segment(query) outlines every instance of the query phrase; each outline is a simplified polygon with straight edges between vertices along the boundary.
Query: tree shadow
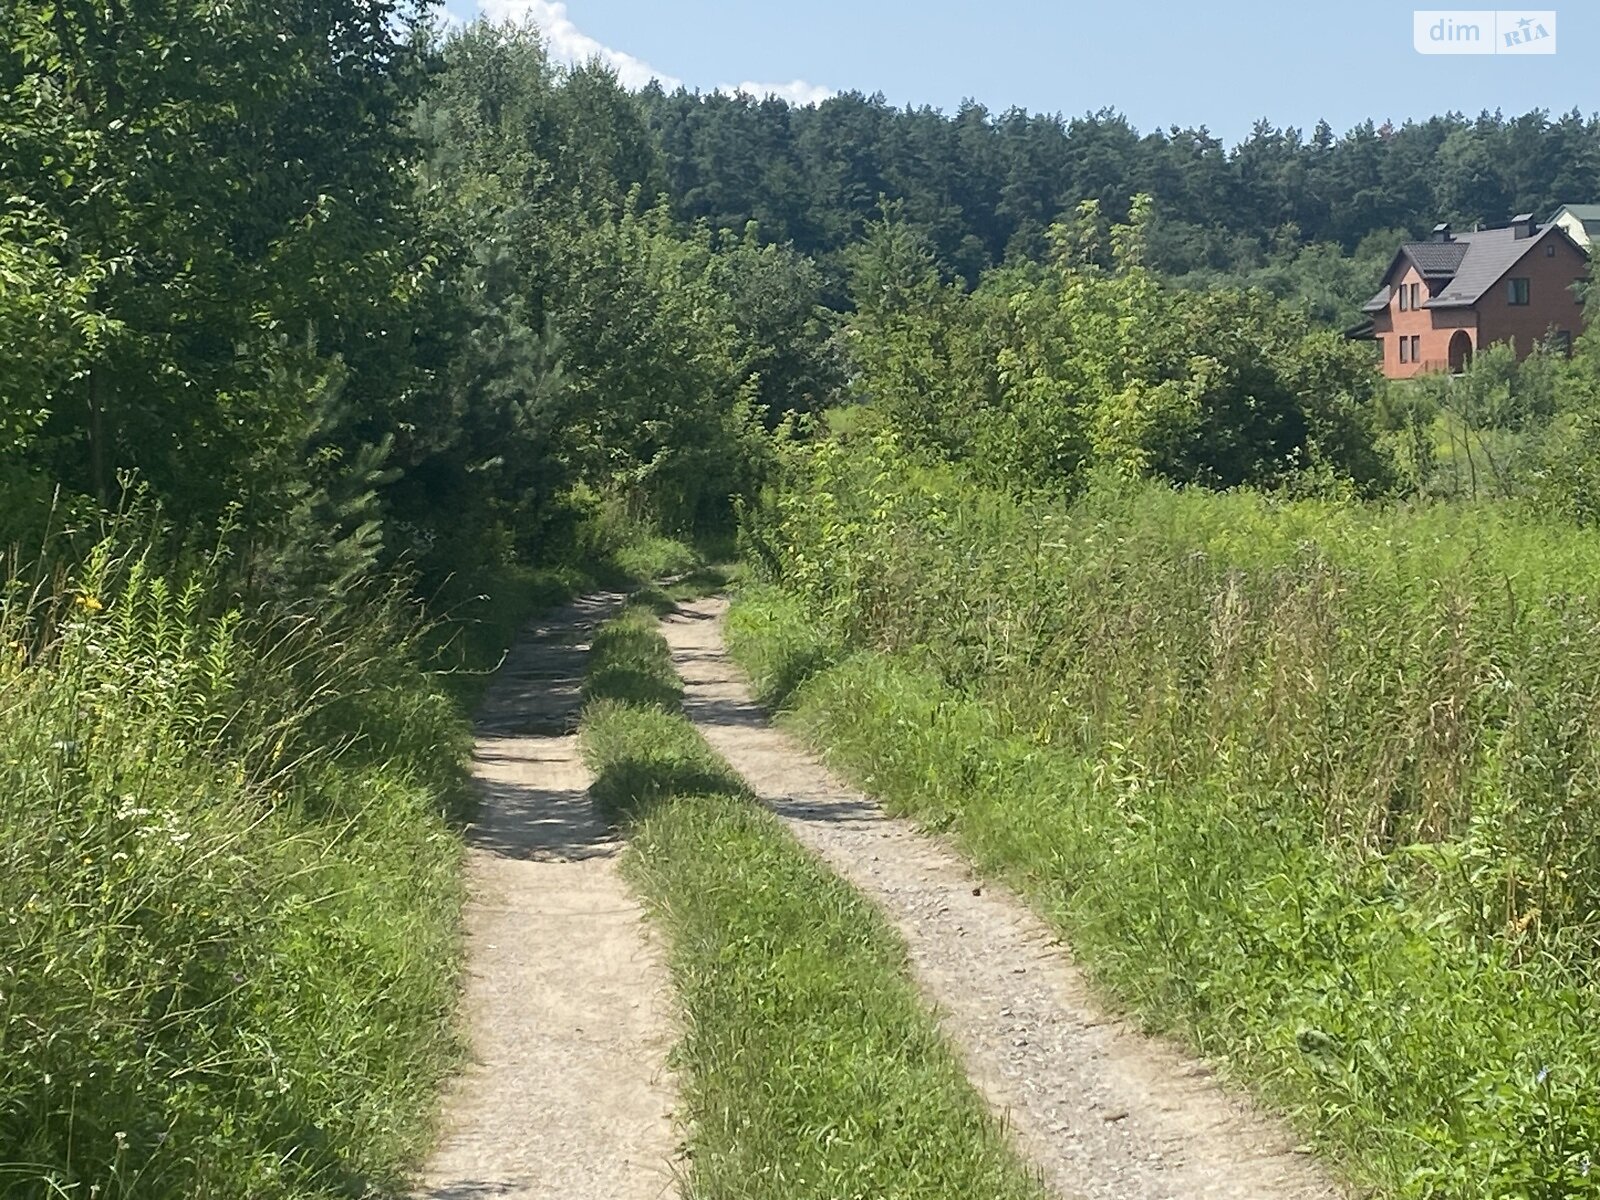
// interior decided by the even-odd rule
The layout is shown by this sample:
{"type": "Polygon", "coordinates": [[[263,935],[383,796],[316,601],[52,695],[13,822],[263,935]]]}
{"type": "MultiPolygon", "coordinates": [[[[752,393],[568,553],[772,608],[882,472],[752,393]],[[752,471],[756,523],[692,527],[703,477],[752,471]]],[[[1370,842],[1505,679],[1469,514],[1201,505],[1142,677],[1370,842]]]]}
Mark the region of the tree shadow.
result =
{"type": "Polygon", "coordinates": [[[417,1200],[486,1200],[493,1197],[511,1196],[522,1190],[523,1184],[515,1181],[505,1180],[462,1180],[440,1185],[417,1194],[417,1200]]]}
{"type": "Polygon", "coordinates": [[[647,816],[654,807],[678,797],[705,796],[747,797],[749,793],[742,780],[720,764],[697,759],[662,755],[640,755],[620,759],[606,766],[592,784],[589,794],[600,813],[618,826],[647,816]]]}
{"type": "MultiPolygon", "coordinates": [[[[539,787],[505,781],[481,781],[479,819],[469,825],[464,833],[468,846],[510,859],[561,862],[576,862],[615,856],[617,851],[616,836],[611,823],[595,810],[586,789],[539,787]]],[[[478,761],[487,761],[480,752],[478,761]]]]}

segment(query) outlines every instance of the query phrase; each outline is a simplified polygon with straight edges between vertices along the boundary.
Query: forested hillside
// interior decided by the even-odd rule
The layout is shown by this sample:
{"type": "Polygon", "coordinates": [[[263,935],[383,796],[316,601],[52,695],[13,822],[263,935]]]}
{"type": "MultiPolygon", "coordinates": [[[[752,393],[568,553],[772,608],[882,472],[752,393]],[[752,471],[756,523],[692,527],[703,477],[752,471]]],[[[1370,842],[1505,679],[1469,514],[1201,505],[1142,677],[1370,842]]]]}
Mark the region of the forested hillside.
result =
{"type": "Polygon", "coordinates": [[[951,115],[928,107],[896,109],[879,96],[848,93],[805,108],[778,99],[649,90],[642,94],[666,155],[664,180],[678,217],[736,230],[755,219],[765,235],[832,265],[877,214],[880,197],[903,203],[906,218],[925,230],[944,271],[974,283],[983,270],[1010,259],[1042,257],[1050,225],[1085,200],[1097,200],[1108,218],[1125,220],[1133,196],[1148,193],[1155,203],[1150,266],[1205,286],[1225,274],[1306,298],[1331,317],[1381,271],[1397,242],[1441,222],[1498,224],[1525,210],[1544,218],[1559,205],[1600,197],[1600,120],[1580,114],[1448,114],[1399,126],[1372,120],[1343,133],[1323,122],[1310,132],[1259,121],[1248,138],[1234,146],[1204,129],[1178,126],[1142,133],[1112,109],[1070,118],[1015,110],[995,114],[973,100],[951,115]],[[1354,271],[1339,260],[1350,254],[1360,259],[1354,271]]]}

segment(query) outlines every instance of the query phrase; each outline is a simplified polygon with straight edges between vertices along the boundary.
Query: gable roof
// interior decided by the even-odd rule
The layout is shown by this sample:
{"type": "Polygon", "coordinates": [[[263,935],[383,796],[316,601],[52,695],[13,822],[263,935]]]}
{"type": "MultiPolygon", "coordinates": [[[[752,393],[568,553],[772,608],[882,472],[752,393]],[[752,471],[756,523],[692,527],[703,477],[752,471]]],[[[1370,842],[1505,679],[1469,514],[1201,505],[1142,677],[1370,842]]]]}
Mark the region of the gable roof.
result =
{"type": "Polygon", "coordinates": [[[1559,227],[1551,225],[1529,237],[1517,238],[1515,226],[1474,232],[1460,237],[1467,247],[1457,270],[1438,295],[1423,305],[1428,308],[1470,307],[1475,304],[1531,250],[1553,236],[1571,240],[1559,227]]]}
{"type": "Polygon", "coordinates": [[[1594,204],[1562,204],[1551,217],[1551,223],[1563,212],[1569,213],[1580,221],[1586,224],[1592,221],[1600,222],[1600,203],[1594,204]]]}
{"type": "Polygon", "coordinates": [[[1402,253],[1409,257],[1424,278],[1450,278],[1456,274],[1467,254],[1470,235],[1462,235],[1449,242],[1429,242],[1407,243],[1402,246],[1402,253]]]}
{"type": "MultiPolygon", "coordinates": [[[[1364,312],[1377,313],[1387,307],[1394,294],[1391,282],[1408,261],[1437,293],[1420,305],[1425,308],[1472,307],[1531,250],[1552,238],[1566,242],[1578,255],[1588,257],[1578,242],[1562,227],[1551,223],[1538,229],[1532,236],[1517,238],[1517,225],[1457,234],[1448,241],[1410,242],[1401,245],[1383,278],[1385,286],[1362,306],[1364,312]]],[[[1600,215],[1600,205],[1588,206],[1565,206],[1568,211],[1592,207],[1600,215]]]]}

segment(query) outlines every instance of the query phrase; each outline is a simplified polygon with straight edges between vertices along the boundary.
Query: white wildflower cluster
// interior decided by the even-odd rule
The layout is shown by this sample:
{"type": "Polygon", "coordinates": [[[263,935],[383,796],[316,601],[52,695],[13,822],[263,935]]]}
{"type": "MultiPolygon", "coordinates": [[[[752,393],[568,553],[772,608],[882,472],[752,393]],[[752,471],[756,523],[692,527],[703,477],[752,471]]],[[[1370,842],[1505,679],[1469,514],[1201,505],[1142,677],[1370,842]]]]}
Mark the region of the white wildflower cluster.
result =
{"type": "Polygon", "coordinates": [[[184,827],[178,813],[169,809],[155,810],[139,802],[138,798],[130,794],[119,797],[120,802],[115,814],[117,820],[135,825],[134,835],[142,843],[152,839],[180,848],[193,838],[193,833],[184,827]]]}

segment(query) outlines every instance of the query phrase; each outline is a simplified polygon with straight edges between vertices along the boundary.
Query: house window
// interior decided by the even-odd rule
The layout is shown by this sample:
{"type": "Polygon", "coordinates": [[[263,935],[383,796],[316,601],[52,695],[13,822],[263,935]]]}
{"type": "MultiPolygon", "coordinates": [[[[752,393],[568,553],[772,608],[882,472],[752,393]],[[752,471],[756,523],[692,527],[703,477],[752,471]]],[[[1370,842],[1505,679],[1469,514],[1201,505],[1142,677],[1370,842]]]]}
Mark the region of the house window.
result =
{"type": "Polygon", "coordinates": [[[1403,336],[1399,338],[1399,359],[1400,363],[1405,364],[1409,362],[1409,338],[1403,336]]]}
{"type": "Polygon", "coordinates": [[[1547,244],[1545,251],[1545,256],[1549,258],[1555,257],[1557,251],[1554,243],[1547,244]]]}
{"type": "Polygon", "coordinates": [[[1399,301],[1398,305],[1400,311],[1406,311],[1408,308],[1408,290],[1405,285],[1401,285],[1399,289],[1399,301]]]}
{"type": "Polygon", "coordinates": [[[1420,355],[1420,335],[1414,335],[1410,337],[1411,359],[1413,363],[1417,363],[1421,362],[1420,355]]]}
{"type": "Polygon", "coordinates": [[[1513,306],[1527,306],[1530,302],[1530,281],[1526,278],[1513,278],[1508,281],[1508,303],[1513,306]]]}
{"type": "Polygon", "coordinates": [[[1419,299],[1419,289],[1420,285],[1416,283],[1409,284],[1410,296],[1410,307],[1414,310],[1420,308],[1419,299]]]}

